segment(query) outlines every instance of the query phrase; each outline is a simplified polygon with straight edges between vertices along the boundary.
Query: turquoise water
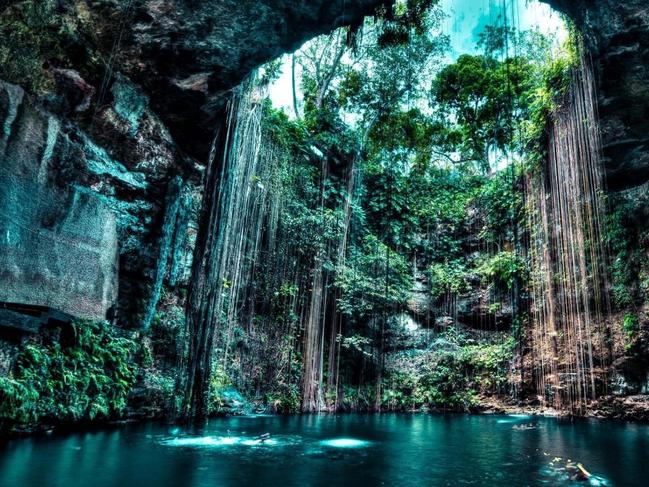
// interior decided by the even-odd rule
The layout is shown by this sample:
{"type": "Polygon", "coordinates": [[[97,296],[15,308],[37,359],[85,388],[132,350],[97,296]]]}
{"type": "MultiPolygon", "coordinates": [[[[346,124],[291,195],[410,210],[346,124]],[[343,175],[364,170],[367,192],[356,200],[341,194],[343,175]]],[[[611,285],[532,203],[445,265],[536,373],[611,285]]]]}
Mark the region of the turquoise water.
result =
{"type": "Polygon", "coordinates": [[[443,486],[472,485],[476,486],[599,485],[634,486],[649,485],[649,426],[595,421],[560,422],[554,419],[523,416],[417,415],[378,415],[262,416],[215,419],[198,432],[157,424],[135,424],[116,428],[63,435],[14,440],[0,446],[0,486],[96,487],[113,486],[307,486],[443,486]],[[582,463],[593,475],[589,482],[571,482],[563,468],[567,459],[582,463]],[[267,439],[259,439],[263,433],[271,433],[267,439]]]}

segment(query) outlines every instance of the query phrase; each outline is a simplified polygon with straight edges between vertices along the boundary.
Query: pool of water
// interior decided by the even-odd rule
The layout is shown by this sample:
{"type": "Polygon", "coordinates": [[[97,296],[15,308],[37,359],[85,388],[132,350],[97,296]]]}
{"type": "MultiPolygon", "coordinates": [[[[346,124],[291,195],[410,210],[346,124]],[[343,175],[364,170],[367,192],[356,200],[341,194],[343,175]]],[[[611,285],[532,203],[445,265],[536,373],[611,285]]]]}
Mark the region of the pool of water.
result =
{"type": "Polygon", "coordinates": [[[267,416],[214,419],[202,430],[191,431],[160,424],[136,424],[103,430],[8,441],[0,446],[0,486],[96,487],[195,486],[379,486],[432,486],[483,485],[487,486],[586,485],[649,486],[649,426],[596,421],[569,422],[524,416],[414,415],[385,414],[381,415],[320,415],[279,417],[267,416]],[[581,462],[592,475],[589,482],[572,482],[564,469],[567,460],[581,462]]]}

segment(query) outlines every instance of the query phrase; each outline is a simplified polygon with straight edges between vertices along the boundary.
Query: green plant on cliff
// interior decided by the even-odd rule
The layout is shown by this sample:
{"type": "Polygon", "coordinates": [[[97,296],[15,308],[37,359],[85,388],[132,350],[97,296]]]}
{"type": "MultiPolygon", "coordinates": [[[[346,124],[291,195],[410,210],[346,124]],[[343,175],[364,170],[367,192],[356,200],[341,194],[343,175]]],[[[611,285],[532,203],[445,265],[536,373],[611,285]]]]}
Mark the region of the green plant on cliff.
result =
{"type": "Polygon", "coordinates": [[[366,318],[375,313],[392,309],[404,304],[408,299],[410,287],[410,280],[408,263],[403,257],[372,235],[367,235],[359,246],[351,250],[351,255],[345,266],[340,269],[337,276],[336,285],[341,291],[341,296],[338,302],[339,311],[355,320],[366,318]]]}
{"type": "Polygon", "coordinates": [[[438,262],[433,263],[429,268],[429,273],[431,292],[434,298],[440,298],[448,294],[457,295],[470,291],[470,285],[467,279],[467,270],[464,260],[458,259],[442,263],[438,262]]]}
{"type": "Polygon", "coordinates": [[[521,279],[525,277],[526,267],[525,263],[519,255],[512,251],[502,251],[486,259],[478,266],[477,271],[484,279],[490,282],[496,281],[504,285],[510,290],[517,279],[521,279]]]}
{"type": "Polygon", "coordinates": [[[628,313],[624,316],[622,324],[622,328],[626,335],[625,346],[628,350],[632,347],[635,340],[640,330],[638,315],[628,313]]]}
{"type": "Polygon", "coordinates": [[[466,345],[461,349],[460,358],[466,374],[474,377],[476,385],[481,391],[500,392],[506,387],[508,380],[508,376],[516,345],[516,339],[512,336],[508,336],[501,342],[471,345],[466,345]]]}
{"type": "Polygon", "coordinates": [[[638,271],[641,267],[641,263],[644,259],[638,247],[632,243],[640,240],[640,235],[635,235],[633,230],[636,226],[629,220],[634,210],[634,203],[622,197],[613,197],[608,200],[609,210],[606,216],[604,237],[609,251],[612,301],[615,308],[621,310],[632,306],[636,298],[635,287],[638,277],[638,271]]]}
{"type": "Polygon", "coordinates": [[[546,155],[548,121],[552,112],[560,107],[571,84],[573,71],[579,66],[579,52],[578,47],[582,41],[576,30],[571,26],[569,38],[562,44],[560,50],[553,56],[544,58],[540,64],[536,74],[536,81],[534,87],[528,92],[528,114],[520,123],[519,145],[525,150],[525,158],[530,167],[539,167],[546,155]]]}
{"type": "Polygon", "coordinates": [[[513,163],[509,168],[499,171],[485,181],[481,188],[479,193],[474,202],[475,206],[479,208],[484,215],[484,226],[479,235],[489,242],[499,244],[505,240],[512,241],[514,227],[519,224],[524,202],[522,193],[517,186],[520,176],[520,164],[513,163]]]}
{"type": "Polygon", "coordinates": [[[274,412],[282,414],[293,414],[299,412],[301,400],[299,386],[294,383],[283,381],[278,381],[267,394],[265,398],[266,403],[269,404],[274,412]]]}
{"type": "Polygon", "coordinates": [[[227,389],[232,386],[231,382],[225,371],[220,366],[216,366],[212,374],[209,386],[208,403],[208,413],[213,414],[218,413],[222,408],[224,404],[224,394],[227,389]]]}
{"type": "Polygon", "coordinates": [[[71,325],[49,329],[33,339],[21,350],[14,373],[8,377],[0,378],[0,420],[4,426],[67,421],[91,420],[103,418],[120,417],[126,406],[127,397],[136,377],[136,368],[132,359],[137,350],[136,343],[129,339],[118,336],[113,328],[107,322],[74,321],[71,325]]]}
{"type": "Polygon", "coordinates": [[[395,410],[418,409],[425,407],[458,410],[469,410],[478,405],[479,396],[506,392],[509,382],[509,373],[514,354],[516,340],[511,336],[504,336],[485,343],[477,343],[470,341],[460,332],[454,329],[450,329],[438,337],[433,348],[429,351],[404,354],[389,367],[385,384],[383,401],[386,408],[395,410]]]}

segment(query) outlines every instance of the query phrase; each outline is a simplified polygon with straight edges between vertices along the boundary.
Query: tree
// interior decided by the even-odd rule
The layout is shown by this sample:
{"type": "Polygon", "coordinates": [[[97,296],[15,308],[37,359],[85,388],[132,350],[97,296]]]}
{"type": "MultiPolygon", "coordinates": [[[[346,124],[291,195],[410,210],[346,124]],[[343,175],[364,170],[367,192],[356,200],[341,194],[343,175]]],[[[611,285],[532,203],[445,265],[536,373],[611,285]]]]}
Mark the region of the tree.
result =
{"type": "Polygon", "coordinates": [[[437,118],[441,121],[445,121],[450,125],[439,138],[447,149],[455,147],[460,157],[459,161],[473,161],[486,173],[490,173],[494,153],[498,151],[502,153],[512,150],[515,139],[515,120],[520,119],[528,109],[529,93],[533,86],[533,67],[527,58],[515,57],[500,61],[488,55],[461,55],[455,63],[444,68],[432,84],[432,95],[438,106],[437,118]]]}

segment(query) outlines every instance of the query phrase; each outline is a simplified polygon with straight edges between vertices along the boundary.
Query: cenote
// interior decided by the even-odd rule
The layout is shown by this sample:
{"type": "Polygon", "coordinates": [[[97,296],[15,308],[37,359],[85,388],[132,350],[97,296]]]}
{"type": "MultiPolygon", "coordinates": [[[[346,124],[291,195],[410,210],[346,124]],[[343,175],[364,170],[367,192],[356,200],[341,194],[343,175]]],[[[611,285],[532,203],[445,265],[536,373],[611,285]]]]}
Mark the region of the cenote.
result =
{"type": "Polygon", "coordinates": [[[0,5],[0,486],[68,486],[350,485],[646,485],[644,466],[649,436],[649,14],[646,0],[1,0],[0,5]]]}
{"type": "Polygon", "coordinates": [[[636,485],[646,466],[646,452],[649,447],[649,426],[591,420],[567,421],[531,416],[489,416],[384,414],[380,415],[323,415],[240,417],[214,419],[203,429],[188,433],[177,428],[149,423],[67,435],[14,440],[0,449],[0,485],[69,487],[125,485],[186,486],[284,485],[288,486],[421,485],[553,485],[636,485]],[[567,461],[580,462],[593,475],[588,482],[571,482],[565,468],[567,461]],[[257,439],[265,433],[271,434],[267,442],[257,439]]]}

